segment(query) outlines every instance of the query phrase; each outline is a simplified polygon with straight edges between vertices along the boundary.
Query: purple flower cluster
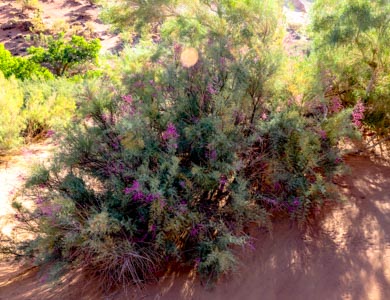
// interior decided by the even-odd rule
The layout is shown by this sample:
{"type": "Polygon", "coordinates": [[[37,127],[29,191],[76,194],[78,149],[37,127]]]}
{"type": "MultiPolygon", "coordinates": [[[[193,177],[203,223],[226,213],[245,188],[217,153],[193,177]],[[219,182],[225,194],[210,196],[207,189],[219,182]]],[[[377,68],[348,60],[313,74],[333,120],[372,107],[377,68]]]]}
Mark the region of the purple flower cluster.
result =
{"type": "Polygon", "coordinates": [[[212,161],[216,161],[218,156],[217,153],[216,149],[210,144],[209,143],[208,148],[206,151],[206,158],[210,159],[212,161]]]}
{"type": "Polygon", "coordinates": [[[355,125],[358,128],[362,126],[362,121],[364,117],[364,113],[366,109],[364,105],[361,100],[359,100],[353,109],[352,116],[353,122],[355,125]]]}
{"type": "Polygon", "coordinates": [[[210,82],[207,86],[207,92],[212,95],[213,95],[217,94],[217,90],[215,89],[211,83],[210,82]]]}
{"type": "Polygon", "coordinates": [[[177,149],[178,146],[177,145],[176,141],[179,136],[179,135],[176,128],[173,123],[170,122],[164,132],[162,132],[162,139],[168,144],[168,148],[177,149]]]}
{"type": "Polygon", "coordinates": [[[219,184],[220,184],[219,189],[222,190],[223,190],[226,185],[228,181],[226,175],[225,177],[224,175],[220,177],[219,184]]]}
{"type": "Polygon", "coordinates": [[[140,183],[136,180],[135,180],[132,185],[131,187],[126,187],[124,191],[125,195],[128,195],[134,192],[139,191],[140,191],[141,187],[140,188],[140,183]]]}
{"type": "Polygon", "coordinates": [[[342,110],[343,108],[342,102],[341,101],[339,97],[334,97],[331,99],[330,108],[330,112],[335,113],[336,113],[342,110]]]}
{"type": "Polygon", "coordinates": [[[179,137],[179,133],[178,135],[176,128],[173,123],[170,122],[167,127],[167,128],[162,134],[162,136],[163,140],[167,141],[170,140],[174,140],[178,138],[179,137]]]}
{"type": "Polygon", "coordinates": [[[55,131],[53,130],[48,130],[46,134],[47,139],[48,138],[52,137],[55,133],[55,131]]]}
{"type": "Polygon", "coordinates": [[[178,55],[180,54],[182,50],[182,46],[180,44],[176,43],[175,42],[173,49],[174,47],[174,52],[177,56],[178,55]]]}
{"type": "Polygon", "coordinates": [[[123,111],[130,114],[132,116],[136,113],[136,109],[134,104],[134,100],[132,96],[132,95],[128,94],[130,95],[126,95],[122,96],[122,100],[124,101],[125,105],[123,107],[123,111]]]}
{"type": "Polygon", "coordinates": [[[142,192],[140,184],[137,180],[135,180],[132,185],[131,187],[126,187],[124,191],[125,196],[126,195],[130,195],[132,196],[132,200],[138,202],[151,203],[156,200],[160,198],[158,194],[146,194],[142,192]]]}
{"type": "Polygon", "coordinates": [[[40,196],[35,200],[35,204],[38,205],[42,204],[44,201],[44,199],[40,196]]]}
{"type": "Polygon", "coordinates": [[[327,138],[327,134],[325,130],[319,130],[318,133],[322,140],[326,140],[327,138]]]}
{"type": "Polygon", "coordinates": [[[189,233],[191,237],[196,237],[201,231],[203,227],[203,225],[201,224],[197,224],[195,225],[190,229],[190,233],[189,233]]]}
{"type": "MultiPolygon", "coordinates": [[[[121,162],[117,163],[113,162],[109,162],[106,166],[103,171],[105,175],[109,176],[114,175],[118,175],[125,170],[125,165],[121,162]]],[[[112,144],[114,145],[111,145],[115,150],[114,146],[116,145],[112,144]]],[[[119,145],[118,146],[119,148],[119,145]]]]}
{"type": "Polygon", "coordinates": [[[295,197],[293,201],[293,205],[297,207],[298,206],[300,205],[300,201],[299,197],[295,197]]]}
{"type": "Polygon", "coordinates": [[[51,205],[42,206],[40,207],[41,213],[45,216],[51,217],[52,216],[59,212],[61,209],[62,208],[61,205],[55,204],[51,205]]]}
{"type": "Polygon", "coordinates": [[[278,202],[277,200],[273,198],[263,197],[263,200],[269,204],[274,206],[278,206],[278,202]]]}
{"type": "Polygon", "coordinates": [[[295,197],[290,205],[287,204],[287,210],[291,213],[297,210],[301,204],[301,199],[300,201],[299,197],[295,197]]]}
{"type": "Polygon", "coordinates": [[[282,191],[282,184],[281,186],[280,182],[276,182],[275,184],[274,182],[274,190],[275,192],[279,192],[282,191]]]}
{"type": "Polygon", "coordinates": [[[132,104],[133,102],[133,97],[130,95],[125,95],[123,96],[122,97],[123,101],[124,101],[129,104],[132,104]]]}

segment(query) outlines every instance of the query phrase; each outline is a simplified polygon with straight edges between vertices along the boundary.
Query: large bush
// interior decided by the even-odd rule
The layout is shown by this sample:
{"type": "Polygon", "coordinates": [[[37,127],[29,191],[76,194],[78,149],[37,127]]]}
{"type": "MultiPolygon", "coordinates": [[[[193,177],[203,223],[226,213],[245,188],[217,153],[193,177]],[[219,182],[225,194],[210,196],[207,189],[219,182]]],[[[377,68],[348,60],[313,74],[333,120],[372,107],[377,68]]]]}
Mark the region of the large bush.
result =
{"type": "MultiPolygon", "coordinates": [[[[338,170],[342,160],[337,145],[341,137],[354,135],[355,129],[351,122],[351,110],[341,110],[315,97],[300,105],[278,81],[281,52],[281,39],[278,18],[281,9],[272,1],[223,1],[210,5],[208,1],[177,7],[170,1],[163,1],[172,14],[166,15],[167,7],[119,6],[143,17],[132,25],[146,30],[160,28],[157,44],[147,36],[135,47],[126,49],[115,63],[115,70],[120,71],[121,82],[107,78],[87,84],[80,105],[81,117],[69,130],[63,141],[63,147],[52,166],[37,169],[26,185],[37,206],[31,212],[15,201],[17,217],[25,229],[34,230],[36,238],[20,248],[18,254],[34,256],[38,262],[53,260],[77,265],[93,271],[109,283],[142,282],[173,261],[195,267],[204,278],[212,279],[232,269],[235,263],[234,246],[244,245],[249,241],[244,229],[250,222],[265,224],[270,213],[281,211],[303,222],[311,212],[327,201],[334,201],[332,175],[338,170]],[[160,26],[148,28],[146,20],[159,22],[160,26]]],[[[118,15],[117,24],[124,20],[118,15]]],[[[119,1],[120,5],[133,1],[119,1]]]]}

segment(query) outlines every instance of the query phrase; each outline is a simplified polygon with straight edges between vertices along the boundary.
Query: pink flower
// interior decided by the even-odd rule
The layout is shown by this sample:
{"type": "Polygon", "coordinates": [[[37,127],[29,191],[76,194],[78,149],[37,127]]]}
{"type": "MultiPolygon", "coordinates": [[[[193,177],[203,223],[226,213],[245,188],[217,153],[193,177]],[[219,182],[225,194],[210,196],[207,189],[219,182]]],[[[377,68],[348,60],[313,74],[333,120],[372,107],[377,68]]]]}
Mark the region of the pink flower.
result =
{"type": "Polygon", "coordinates": [[[169,142],[169,144],[170,148],[177,149],[178,145],[175,142],[179,135],[177,132],[176,127],[171,123],[169,123],[166,130],[162,133],[162,139],[167,142],[169,142]]]}
{"type": "Polygon", "coordinates": [[[341,101],[339,97],[333,97],[331,101],[330,110],[330,112],[335,113],[336,113],[342,110],[343,108],[342,102],[341,101]]]}
{"type": "Polygon", "coordinates": [[[129,104],[131,104],[133,101],[133,99],[131,95],[125,95],[123,96],[122,97],[123,101],[124,101],[129,104]]]}
{"type": "Polygon", "coordinates": [[[366,109],[364,105],[361,100],[359,100],[353,109],[352,116],[353,122],[355,125],[358,128],[362,126],[362,122],[361,122],[364,118],[364,113],[366,109]]]}
{"type": "Polygon", "coordinates": [[[140,185],[138,181],[136,180],[135,179],[131,187],[126,187],[124,191],[125,195],[127,195],[133,192],[136,192],[141,190],[140,185]]]}
{"type": "Polygon", "coordinates": [[[61,206],[59,205],[49,205],[47,206],[43,206],[40,208],[43,215],[48,216],[52,216],[57,213],[61,210],[61,206]]]}
{"type": "Polygon", "coordinates": [[[201,258],[197,257],[196,259],[195,257],[194,263],[195,261],[195,265],[199,265],[201,262],[201,258]]]}
{"type": "Polygon", "coordinates": [[[43,198],[39,196],[35,201],[35,204],[38,205],[42,204],[44,201],[44,199],[43,198]]]}
{"type": "Polygon", "coordinates": [[[321,138],[321,139],[326,140],[327,139],[327,135],[326,131],[322,130],[321,131],[320,129],[318,133],[321,138]]]}
{"type": "Polygon", "coordinates": [[[55,131],[53,130],[48,130],[46,134],[46,137],[50,138],[51,137],[55,134],[55,131]]]}
{"type": "Polygon", "coordinates": [[[254,244],[253,240],[249,240],[246,244],[250,250],[255,251],[256,249],[254,245],[254,244]]]}
{"type": "Polygon", "coordinates": [[[212,84],[209,83],[207,86],[207,91],[212,95],[217,94],[217,92],[214,88],[212,84]]]}
{"type": "Polygon", "coordinates": [[[174,52],[176,55],[180,53],[182,49],[182,46],[179,44],[175,44],[174,47],[174,52]]]}
{"type": "Polygon", "coordinates": [[[201,224],[197,224],[193,226],[190,230],[190,236],[192,237],[196,237],[201,231],[203,226],[201,224]]]}
{"type": "Polygon", "coordinates": [[[280,182],[276,182],[275,184],[274,182],[274,189],[277,193],[278,192],[282,190],[282,184],[281,186],[280,182]]]}
{"type": "Polygon", "coordinates": [[[219,189],[222,190],[223,190],[228,181],[226,176],[221,176],[219,182],[220,186],[219,189]]]}
{"type": "Polygon", "coordinates": [[[145,196],[144,195],[144,200],[146,203],[150,203],[154,201],[159,198],[159,195],[155,194],[149,194],[145,196]]]}

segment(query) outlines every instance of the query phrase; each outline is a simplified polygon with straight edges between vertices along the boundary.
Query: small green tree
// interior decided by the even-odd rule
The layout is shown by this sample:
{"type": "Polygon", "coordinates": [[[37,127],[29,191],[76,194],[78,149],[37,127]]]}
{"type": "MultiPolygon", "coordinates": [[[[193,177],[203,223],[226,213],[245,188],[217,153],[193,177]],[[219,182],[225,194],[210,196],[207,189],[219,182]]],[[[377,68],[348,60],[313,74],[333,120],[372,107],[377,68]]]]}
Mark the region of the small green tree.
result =
{"type": "Polygon", "coordinates": [[[3,44],[0,44],[0,71],[4,73],[5,78],[9,78],[12,75],[19,79],[29,79],[34,76],[41,77],[48,79],[53,77],[49,70],[41,66],[37,63],[27,58],[14,56],[7,50],[5,48],[3,44]]]}
{"type": "Polygon", "coordinates": [[[61,34],[56,38],[49,37],[47,47],[31,47],[27,50],[32,56],[33,61],[46,65],[57,75],[60,76],[64,75],[69,69],[77,65],[89,62],[95,62],[101,47],[99,39],[94,39],[90,41],[86,41],[83,37],[74,35],[68,42],[63,34],[61,34]]]}

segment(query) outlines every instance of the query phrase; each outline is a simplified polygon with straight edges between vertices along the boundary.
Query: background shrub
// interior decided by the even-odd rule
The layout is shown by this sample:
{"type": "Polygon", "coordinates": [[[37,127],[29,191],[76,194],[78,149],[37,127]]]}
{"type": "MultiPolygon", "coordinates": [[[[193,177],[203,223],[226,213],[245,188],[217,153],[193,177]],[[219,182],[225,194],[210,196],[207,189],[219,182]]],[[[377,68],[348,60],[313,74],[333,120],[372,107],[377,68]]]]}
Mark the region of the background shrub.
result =
{"type": "Polygon", "coordinates": [[[342,1],[316,1],[313,7],[312,35],[314,39],[314,53],[318,60],[318,69],[321,74],[323,86],[327,99],[339,99],[345,107],[353,107],[360,101],[365,108],[363,124],[368,128],[375,131],[379,136],[388,136],[390,126],[390,101],[388,88],[389,84],[389,78],[390,54],[388,50],[388,43],[390,36],[390,26],[388,20],[390,5],[389,1],[368,1],[344,0],[342,1]]]}
{"type": "Polygon", "coordinates": [[[101,47],[99,39],[94,39],[90,41],[86,41],[82,36],[73,35],[70,40],[66,39],[64,34],[59,34],[58,36],[54,37],[49,36],[47,43],[44,47],[35,47],[33,46],[28,49],[29,54],[32,55],[31,59],[35,62],[48,66],[56,75],[61,76],[68,72],[73,67],[88,62],[96,62],[99,51],[101,47]]]}
{"type": "Polygon", "coordinates": [[[0,85],[1,87],[0,92],[0,153],[13,147],[19,144],[21,140],[20,137],[20,133],[23,127],[23,119],[21,115],[21,110],[23,106],[23,93],[18,83],[14,78],[7,80],[0,70],[0,85]]]}
{"type": "Polygon", "coordinates": [[[27,79],[34,77],[39,77],[47,79],[53,78],[53,76],[48,69],[45,68],[27,58],[22,57],[14,56],[7,50],[5,49],[3,44],[0,44],[0,71],[2,71],[5,77],[8,78],[13,75],[17,78],[22,80],[27,79]]]}
{"type": "Polygon", "coordinates": [[[24,105],[22,113],[22,116],[25,121],[24,137],[28,140],[39,137],[45,136],[49,130],[59,131],[66,126],[74,115],[76,111],[76,84],[68,80],[59,78],[60,79],[44,80],[37,79],[23,82],[22,86],[24,97],[24,105]]]}

